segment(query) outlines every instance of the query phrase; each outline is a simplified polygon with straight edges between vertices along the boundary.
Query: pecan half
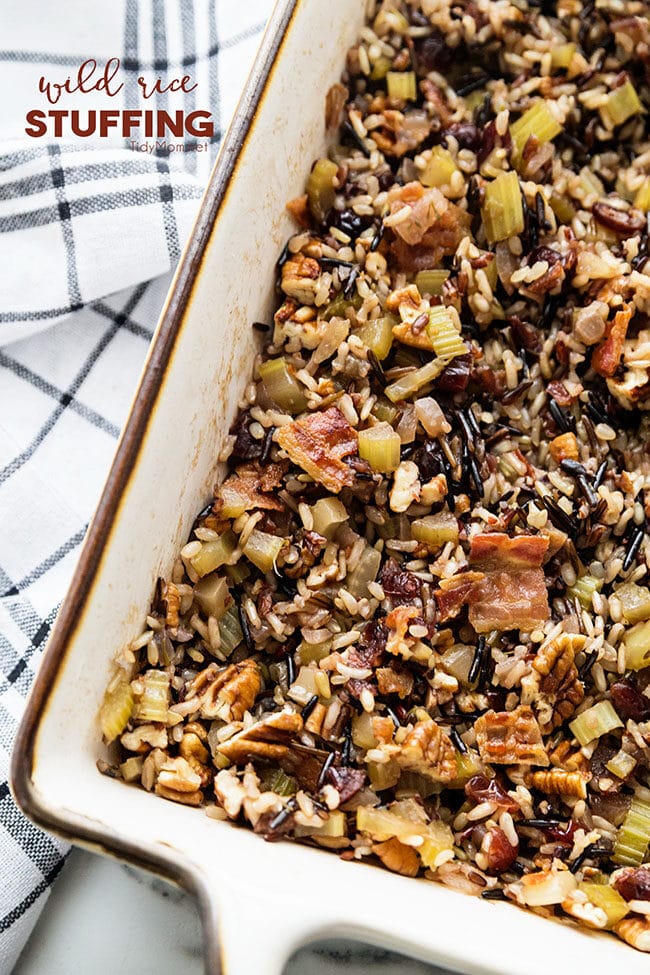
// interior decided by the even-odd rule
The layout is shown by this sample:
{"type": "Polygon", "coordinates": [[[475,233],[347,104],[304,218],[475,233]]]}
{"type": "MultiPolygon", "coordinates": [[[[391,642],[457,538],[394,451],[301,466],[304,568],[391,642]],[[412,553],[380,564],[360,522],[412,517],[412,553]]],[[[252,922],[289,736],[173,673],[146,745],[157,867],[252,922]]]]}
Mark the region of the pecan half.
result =
{"type": "Polygon", "coordinates": [[[281,711],[270,716],[235,735],[219,745],[219,752],[235,764],[242,765],[251,759],[259,758],[277,762],[287,757],[293,740],[303,727],[303,720],[297,712],[281,711]]]}
{"type": "Polygon", "coordinates": [[[422,773],[442,782],[449,782],[456,778],[457,774],[456,752],[450,738],[435,721],[429,719],[416,722],[410,729],[402,744],[392,743],[382,746],[382,750],[402,768],[422,773]]]}
{"type": "Polygon", "coordinates": [[[646,917],[634,917],[621,920],[614,928],[615,933],[623,940],[636,949],[645,952],[650,952],[650,918],[646,917]]]}
{"type": "Polygon", "coordinates": [[[489,711],[477,719],[474,726],[480,755],[483,761],[495,764],[549,765],[549,759],[543,744],[540,727],[530,706],[520,705],[511,712],[499,712],[489,711]]]}
{"type": "Polygon", "coordinates": [[[386,841],[372,845],[372,852],[379,857],[385,867],[394,872],[411,877],[416,877],[420,866],[419,859],[414,849],[400,842],[397,838],[393,837],[386,841]]]}
{"type": "Polygon", "coordinates": [[[563,633],[540,648],[532,663],[531,673],[522,679],[523,700],[535,707],[543,734],[547,734],[570,717],[584,698],[584,686],[580,680],[575,662],[576,654],[583,649],[586,639],[582,634],[563,633]]]}
{"type": "Polygon", "coordinates": [[[303,304],[312,305],[318,288],[317,282],[320,275],[320,267],[317,260],[298,254],[285,262],[282,269],[281,288],[290,297],[303,304]]]}
{"type": "Polygon", "coordinates": [[[239,721],[252,706],[261,687],[261,677],[258,665],[253,660],[246,660],[238,664],[232,664],[220,671],[214,663],[197,675],[189,685],[186,700],[197,697],[197,710],[202,718],[209,720],[220,718],[227,721],[232,720],[239,721]]]}
{"type": "Polygon", "coordinates": [[[574,797],[585,799],[587,795],[586,783],[591,776],[586,777],[576,771],[568,771],[555,768],[547,771],[537,771],[525,777],[526,784],[534,787],[548,795],[557,795],[574,797]]]}

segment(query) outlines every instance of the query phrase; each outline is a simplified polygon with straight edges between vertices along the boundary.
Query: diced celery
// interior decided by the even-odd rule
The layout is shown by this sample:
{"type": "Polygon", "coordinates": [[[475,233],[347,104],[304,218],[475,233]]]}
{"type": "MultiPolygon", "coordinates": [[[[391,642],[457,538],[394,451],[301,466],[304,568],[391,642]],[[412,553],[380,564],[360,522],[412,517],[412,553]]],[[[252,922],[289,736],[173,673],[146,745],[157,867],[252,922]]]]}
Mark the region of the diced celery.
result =
{"type": "Polygon", "coordinates": [[[225,565],[224,570],[229,580],[236,585],[241,584],[244,580],[250,576],[250,569],[246,563],[242,561],[240,561],[233,565],[225,565]]]}
{"type": "Polygon", "coordinates": [[[610,701],[604,699],[583,712],[569,724],[572,733],[581,745],[585,745],[618,727],[623,727],[623,724],[610,701]]]}
{"type": "Polygon", "coordinates": [[[577,598],[585,610],[592,607],[593,593],[601,591],[603,583],[602,579],[597,578],[589,574],[584,574],[578,578],[573,586],[567,587],[566,594],[571,599],[577,598]]]}
{"type": "Polygon", "coordinates": [[[611,928],[629,913],[629,906],[623,897],[610,885],[587,882],[581,882],[577,885],[579,890],[586,894],[589,902],[604,911],[607,916],[607,927],[611,928]]]}
{"type": "Polygon", "coordinates": [[[336,191],[333,181],[337,174],[338,170],[337,164],[326,158],[321,158],[314,164],[307,181],[307,193],[309,206],[313,215],[318,222],[324,222],[335,201],[336,191]]]}
{"type": "Polygon", "coordinates": [[[165,671],[152,669],[145,672],[142,678],[144,688],[143,693],[138,703],[137,714],[137,719],[144,723],[166,723],[170,697],[170,677],[165,671]]]}
{"type": "Polygon", "coordinates": [[[621,866],[638,866],[643,863],[647,853],[650,840],[650,802],[636,796],[632,798],[630,807],[620,828],[616,839],[613,857],[614,862],[621,866]]]}
{"type": "Polygon", "coordinates": [[[524,214],[518,177],[515,171],[501,173],[492,181],[486,184],[484,201],[482,209],[482,216],[488,241],[494,243],[522,233],[524,228],[524,214]]]}
{"type": "Polygon", "coordinates": [[[444,281],[448,279],[450,271],[442,269],[433,269],[429,270],[424,270],[417,273],[415,279],[415,283],[421,295],[437,296],[442,294],[444,281]]]}
{"type": "Polygon", "coordinates": [[[646,667],[650,666],[650,621],[645,621],[637,624],[627,631],[624,642],[625,644],[625,665],[628,670],[640,670],[646,667]]]}
{"type": "Polygon", "coordinates": [[[650,177],[646,177],[638,189],[634,199],[634,206],[646,213],[650,210],[650,177]]]}
{"type": "Polygon", "coordinates": [[[541,144],[550,141],[561,132],[562,127],[550,110],[546,101],[541,99],[536,102],[517,120],[510,127],[510,133],[513,144],[513,151],[515,159],[520,159],[528,139],[532,134],[541,144]]]}
{"type": "Polygon", "coordinates": [[[271,399],[282,409],[293,415],[303,412],[307,407],[307,402],[304,393],[284,357],[274,358],[262,363],[259,368],[259,374],[266,391],[271,399]]]}
{"type": "Polygon", "coordinates": [[[218,490],[218,496],[220,504],[219,509],[219,514],[225,518],[236,519],[248,509],[251,504],[250,500],[237,489],[235,485],[236,479],[232,478],[223,483],[218,490]]]}
{"type": "Polygon", "coordinates": [[[347,826],[345,813],[341,810],[333,810],[329,812],[327,820],[320,826],[305,826],[297,825],[294,831],[296,837],[337,838],[343,837],[347,835],[347,826]]]}
{"type": "Polygon", "coordinates": [[[379,56],[373,64],[370,76],[371,80],[378,81],[383,80],[389,71],[392,63],[390,59],[384,56],[379,56]]]}
{"type": "Polygon", "coordinates": [[[354,714],[352,721],[352,740],[355,746],[367,750],[375,747],[377,743],[373,728],[372,715],[366,712],[362,712],[359,714],[354,714]]]}
{"type": "Polygon", "coordinates": [[[467,354],[468,349],[456,328],[450,312],[443,305],[431,307],[429,315],[429,321],[426,327],[427,334],[432,343],[436,355],[444,359],[449,359],[467,354]]]}
{"type": "Polygon", "coordinates": [[[220,645],[219,650],[221,654],[227,657],[239,646],[243,639],[243,634],[239,618],[239,612],[237,606],[233,604],[228,610],[222,618],[219,623],[220,645]]]}
{"type": "Polygon", "coordinates": [[[326,640],[320,643],[312,644],[303,640],[299,646],[299,650],[300,660],[306,664],[313,662],[318,662],[325,657],[331,652],[331,640],[326,640]]]}
{"type": "Polygon", "coordinates": [[[394,471],[399,467],[401,442],[399,435],[389,424],[380,422],[374,426],[359,431],[358,438],[358,450],[361,458],[366,460],[376,472],[387,473],[394,471]]]}
{"type": "Polygon", "coordinates": [[[436,868],[439,864],[438,860],[441,854],[453,851],[454,839],[453,834],[449,826],[441,821],[433,821],[428,824],[424,842],[416,850],[424,866],[428,868],[436,868]]]}
{"type": "Polygon", "coordinates": [[[264,573],[272,571],[280,551],[285,544],[285,539],[268,533],[253,529],[242,549],[244,555],[264,573]]]}
{"type": "Polygon", "coordinates": [[[136,781],[140,779],[144,762],[143,756],[131,756],[119,766],[120,771],[123,781],[128,783],[136,781]]]}
{"type": "Polygon", "coordinates": [[[347,318],[347,310],[351,305],[356,311],[360,308],[363,300],[356,290],[349,299],[341,292],[326,306],[325,310],[321,312],[321,317],[329,321],[333,316],[347,318]]]}
{"type": "Polygon", "coordinates": [[[616,127],[633,116],[643,111],[643,106],[634,87],[629,79],[623,85],[611,91],[604,106],[600,109],[604,121],[611,120],[616,127]]]}
{"type": "Polygon", "coordinates": [[[480,761],[479,755],[474,751],[470,749],[466,753],[456,752],[457,774],[456,778],[449,784],[448,788],[462,788],[470,778],[482,771],[483,767],[480,761]]]}
{"type": "Polygon", "coordinates": [[[441,784],[428,776],[418,772],[408,771],[402,771],[399,781],[398,786],[400,794],[407,793],[419,795],[423,798],[427,798],[432,795],[439,793],[441,789],[441,784]]]}
{"type": "Polygon", "coordinates": [[[551,50],[551,67],[557,69],[568,69],[573,59],[576,49],[576,44],[570,42],[564,44],[554,45],[551,50]]]}
{"type": "Polygon", "coordinates": [[[393,341],[393,326],[397,321],[392,315],[380,318],[373,319],[354,331],[354,333],[367,348],[374,353],[379,361],[383,361],[388,355],[391,349],[393,341]]]}
{"type": "Polygon", "coordinates": [[[446,149],[441,146],[436,146],[430,150],[430,157],[426,165],[419,178],[421,183],[427,187],[434,187],[438,188],[445,185],[448,185],[452,177],[458,170],[451,153],[446,149]]]}
{"type": "Polygon", "coordinates": [[[368,778],[373,789],[378,792],[391,788],[396,785],[400,778],[400,769],[396,762],[391,761],[382,763],[368,762],[367,767],[368,778]]]}
{"type": "Polygon", "coordinates": [[[210,573],[202,578],[194,587],[194,596],[200,607],[206,615],[220,619],[224,614],[228,606],[232,601],[226,579],[214,573],[210,573]]]}
{"type": "Polygon", "coordinates": [[[231,559],[238,543],[237,536],[232,530],[228,530],[216,540],[206,541],[201,544],[201,550],[190,559],[191,565],[200,577],[207,575],[226,563],[231,559]]]}
{"type": "Polygon", "coordinates": [[[637,763],[635,759],[628,753],[622,749],[615,754],[611,760],[606,763],[606,768],[613,774],[619,778],[624,779],[633,771],[637,763]]]}
{"type": "Polygon", "coordinates": [[[273,769],[264,777],[264,785],[266,790],[276,793],[281,796],[286,797],[294,795],[297,790],[297,784],[295,779],[287,775],[282,769],[273,769]]]}
{"type": "Polygon", "coordinates": [[[387,91],[390,98],[407,101],[415,101],[417,97],[417,85],[415,72],[411,71],[406,72],[388,71],[386,75],[387,91]]]}
{"type": "Polygon", "coordinates": [[[129,680],[121,677],[113,686],[109,685],[109,689],[105,694],[99,717],[103,737],[110,743],[121,734],[128,723],[134,707],[134,699],[129,680]]]}
{"type": "Polygon", "coordinates": [[[565,224],[571,224],[576,214],[575,208],[568,198],[558,193],[552,193],[550,200],[551,207],[558,221],[565,224]]]}
{"type": "Polygon", "coordinates": [[[385,388],[385,395],[393,402],[398,402],[409,398],[436,378],[442,373],[448,364],[448,360],[437,357],[421,367],[402,376],[389,386],[385,388]]]}
{"type": "Polygon", "coordinates": [[[621,602],[622,611],[626,622],[633,624],[650,619],[650,592],[647,587],[642,587],[634,583],[625,583],[615,591],[615,594],[621,602]]]}
{"type": "Polygon", "coordinates": [[[367,546],[363,551],[356,566],[347,576],[345,582],[345,588],[357,599],[369,597],[368,584],[375,581],[381,562],[381,553],[371,546],[367,546]]]}
{"type": "Polygon", "coordinates": [[[397,419],[400,413],[399,409],[387,400],[379,397],[373,407],[372,413],[379,421],[386,422],[393,425],[397,419]]]}
{"type": "Polygon", "coordinates": [[[440,512],[412,521],[411,526],[412,534],[416,540],[425,544],[432,550],[439,549],[448,542],[458,543],[459,533],[458,522],[453,514],[446,512],[440,512]]]}
{"type": "Polygon", "coordinates": [[[318,500],[310,508],[313,524],[313,530],[328,539],[332,538],[340,524],[344,522],[349,518],[349,514],[343,504],[338,498],[331,497],[327,497],[318,500]]]}

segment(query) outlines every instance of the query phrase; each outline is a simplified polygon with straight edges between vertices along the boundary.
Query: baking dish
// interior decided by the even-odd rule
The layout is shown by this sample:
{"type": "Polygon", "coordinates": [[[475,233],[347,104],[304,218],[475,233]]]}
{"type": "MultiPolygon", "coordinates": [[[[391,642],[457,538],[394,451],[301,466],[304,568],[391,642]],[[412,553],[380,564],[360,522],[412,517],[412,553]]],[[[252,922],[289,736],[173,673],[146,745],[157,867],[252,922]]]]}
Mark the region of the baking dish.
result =
{"type": "Polygon", "coordinates": [[[625,964],[630,975],[642,971],[643,959],[612,939],[542,919],[505,905],[472,899],[424,880],[417,883],[372,867],[346,863],[325,852],[282,843],[263,843],[258,836],[99,775],[94,764],[103,754],[96,717],[115,651],[136,636],[157,577],[166,574],[196,515],[211,493],[217,456],[248,378],[255,347],[251,322],[268,320],[273,304],[274,263],[291,228],[283,204],[301,191],[310,163],[324,147],[324,94],[341,72],[344,54],[359,30],[364,13],[362,0],[280,0],[265,36],[259,58],[221,152],[193,234],[171,290],[109,478],[68,595],[61,610],[16,743],[12,782],[18,802],[36,822],[81,844],[143,865],[179,883],[196,895],[204,924],[207,971],[278,973],[291,950],[315,937],[337,932],[387,945],[457,970],[472,973],[569,971],[576,961],[596,971],[625,964]]]}

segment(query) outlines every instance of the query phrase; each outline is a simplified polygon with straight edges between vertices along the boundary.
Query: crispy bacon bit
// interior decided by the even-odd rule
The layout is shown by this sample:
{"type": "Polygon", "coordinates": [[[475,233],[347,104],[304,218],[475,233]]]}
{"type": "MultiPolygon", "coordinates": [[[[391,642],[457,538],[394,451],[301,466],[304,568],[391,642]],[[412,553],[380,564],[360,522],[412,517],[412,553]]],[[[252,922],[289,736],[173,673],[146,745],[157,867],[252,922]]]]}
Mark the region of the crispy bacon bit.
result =
{"type": "Polygon", "coordinates": [[[382,695],[387,694],[397,694],[399,698],[403,699],[409,696],[413,690],[414,680],[413,676],[407,671],[397,671],[389,667],[387,668],[379,668],[376,673],[379,691],[382,695]]]}
{"type": "Polygon", "coordinates": [[[632,312],[631,306],[627,306],[622,310],[617,312],[612,322],[607,324],[607,338],[595,350],[592,356],[592,368],[600,375],[604,377],[612,377],[615,373],[624,350],[625,341],[632,312]]]}
{"type": "Polygon", "coordinates": [[[381,571],[380,582],[386,597],[390,599],[393,607],[404,605],[411,605],[421,597],[421,582],[414,574],[407,570],[403,569],[395,559],[390,558],[384,565],[381,571]]]}
{"type": "Polygon", "coordinates": [[[366,772],[362,769],[357,769],[346,767],[336,767],[332,766],[328,772],[328,781],[339,793],[339,800],[341,805],[348,801],[364,787],[366,779],[366,772]]]}
{"type": "Polygon", "coordinates": [[[570,392],[562,381],[554,380],[547,385],[547,394],[553,398],[559,405],[565,407],[569,406],[578,398],[570,392]]]}
{"type": "Polygon", "coordinates": [[[338,494],[343,487],[352,487],[355,481],[354,471],[344,462],[344,458],[357,452],[357,435],[338,408],[332,407],[323,412],[314,412],[303,418],[281,427],[276,434],[277,441],[293,461],[332,493],[338,494]]]}
{"type": "Polygon", "coordinates": [[[406,633],[412,621],[418,617],[420,612],[419,608],[414,606],[399,606],[390,612],[386,618],[386,623],[389,628],[389,633],[385,649],[391,654],[409,659],[412,655],[412,646],[416,641],[406,633]]]}
{"type": "Polygon", "coordinates": [[[440,588],[434,594],[436,601],[440,622],[444,622],[457,616],[464,605],[468,603],[476,585],[484,579],[484,572],[468,571],[440,580],[440,588]]]}
{"type": "Polygon", "coordinates": [[[500,712],[488,711],[477,719],[474,725],[480,755],[483,761],[495,764],[513,764],[549,766],[549,759],[542,741],[541,729],[530,707],[524,705],[520,705],[511,712],[500,712]]]}
{"type": "Polygon", "coordinates": [[[485,578],[475,586],[470,597],[469,621],[478,633],[484,633],[494,629],[505,630],[514,628],[531,629],[548,619],[550,613],[544,575],[541,565],[548,546],[548,539],[542,536],[520,535],[512,538],[502,533],[475,534],[471,540],[470,560],[472,565],[485,573],[485,578]]]}
{"type": "Polygon", "coordinates": [[[269,464],[261,468],[258,462],[241,465],[217,490],[214,511],[219,516],[224,505],[223,495],[230,487],[247,502],[247,510],[255,508],[267,510],[283,510],[283,505],[272,492],[281,485],[284,473],[284,467],[279,464],[269,464]]]}
{"type": "Polygon", "coordinates": [[[390,192],[391,215],[400,212],[407,206],[410,211],[409,216],[394,225],[395,240],[391,248],[401,267],[408,271],[416,271],[436,266],[444,255],[454,253],[468,225],[469,219],[465,212],[445,198],[437,188],[426,189],[419,183],[409,183],[390,192]]]}

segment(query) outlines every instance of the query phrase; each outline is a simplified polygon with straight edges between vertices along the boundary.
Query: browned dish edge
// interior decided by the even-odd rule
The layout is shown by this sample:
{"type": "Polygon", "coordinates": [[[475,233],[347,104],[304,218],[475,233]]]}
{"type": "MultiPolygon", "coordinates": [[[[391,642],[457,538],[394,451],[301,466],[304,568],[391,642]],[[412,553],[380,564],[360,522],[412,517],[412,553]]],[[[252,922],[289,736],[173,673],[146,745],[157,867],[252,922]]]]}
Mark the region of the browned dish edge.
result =
{"type": "Polygon", "coordinates": [[[111,537],[112,528],[122,498],[133,476],[153,411],[157,405],[165,377],[201,267],[204,252],[219,216],[273,75],[276,58],[280,56],[299,5],[303,0],[277,0],[250,74],[218,156],[193,229],[156,332],[139,386],[96,510],[87,533],[71,583],[58,614],[16,736],[11,760],[10,786],[18,806],[36,824],[95,851],[114,854],[180,885],[197,898],[204,931],[206,972],[217,974],[222,968],[215,921],[215,907],[201,878],[171,850],[168,856],[120,838],[108,825],[65,816],[38,793],[33,783],[34,751],[38,728],[83,611],[92,593],[94,578],[111,537]]]}

